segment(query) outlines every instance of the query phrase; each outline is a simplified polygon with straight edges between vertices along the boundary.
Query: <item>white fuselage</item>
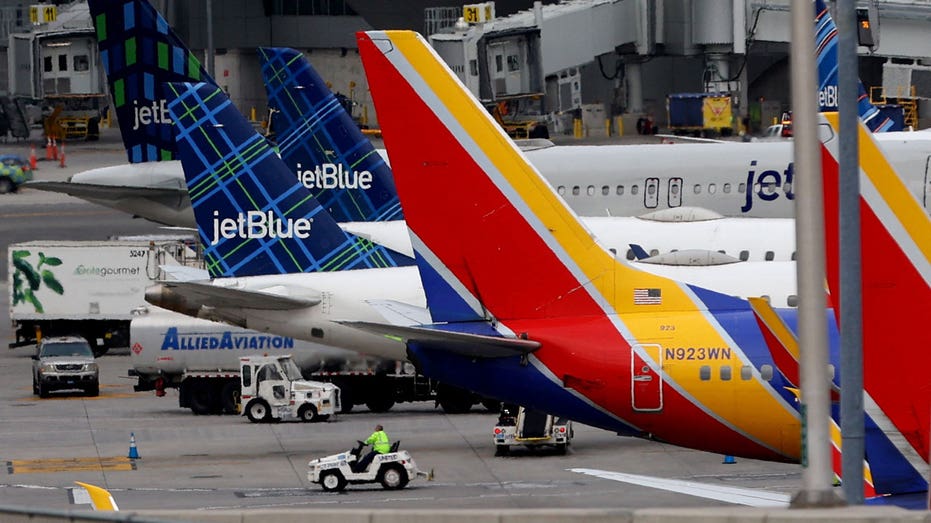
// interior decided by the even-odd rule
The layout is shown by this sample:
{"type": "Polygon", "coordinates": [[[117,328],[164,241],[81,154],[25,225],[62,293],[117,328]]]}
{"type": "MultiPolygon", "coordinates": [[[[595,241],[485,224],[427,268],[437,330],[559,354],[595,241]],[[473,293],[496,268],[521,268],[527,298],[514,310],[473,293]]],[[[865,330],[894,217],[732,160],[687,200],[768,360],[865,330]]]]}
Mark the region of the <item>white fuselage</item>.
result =
{"type": "MultiPolygon", "coordinates": [[[[744,217],[789,218],[794,216],[794,173],[791,141],[775,142],[576,146],[556,146],[523,152],[527,157],[579,216],[637,216],[653,211],[684,206],[705,208],[725,216],[744,217]]],[[[931,185],[927,181],[928,160],[931,156],[931,132],[920,131],[876,134],[877,139],[912,193],[925,205],[931,198],[931,185]]],[[[71,182],[131,187],[166,187],[185,183],[180,162],[157,162],[149,168],[145,164],[123,165],[83,172],[73,176],[71,182]]],[[[164,198],[146,199],[136,194],[124,199],[92,201],[165,224],[186,227],[196,226],[187,197],[166,202],[164,198]]]]}

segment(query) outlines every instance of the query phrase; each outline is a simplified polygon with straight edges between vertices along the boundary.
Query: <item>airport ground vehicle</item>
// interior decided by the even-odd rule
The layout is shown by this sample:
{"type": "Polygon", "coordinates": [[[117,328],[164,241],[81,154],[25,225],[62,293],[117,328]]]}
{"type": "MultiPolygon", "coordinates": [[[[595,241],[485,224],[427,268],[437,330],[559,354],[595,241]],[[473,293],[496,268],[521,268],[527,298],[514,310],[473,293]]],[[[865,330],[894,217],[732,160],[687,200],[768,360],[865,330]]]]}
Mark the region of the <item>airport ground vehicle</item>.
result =
{"type": "Polygon", "coordinates": [[[667,113],[669,129],[676,135],[691,134],[695,136],[712,136],[716,135],[729,136],[733,133],[732,98],[728,93],[679,93],[667,95],[667,113]]]}
{"type": "Polygon", "coordinates": [[[131,309],[145,304],[144,295],[146,287],[164,276],[159,266],[197,259],[184,241],[163,239],[158,241],[145,240],[81,241],[35,241],[9,245],[8,251],[10,302],[10,317],[13,324],[14,340],[8,347],[13,348],[35,344],[44,336],[76,335],[84,337],[98,356],[112,347],[128,346],[131,309]]]}
{"type": "Polygon", "coordinates": [[[558,417],[512,404],[503,404],[494,431],[495,455],[500,456],[509,454],[512,445],[523,445],[529,448],[533,448],[545,446],[554,446],[561,455],[566,453],[573,437],[573,430],[571,421],[565,418],[558,417]]]}
{"type": "Polygon", "coordinates": [[[25,159],[15,155],[0,155],[0,194],[4,194],[16,191],[19,185],[33,179],[33,173],[25,159]]]}
{"type": "MultiPolygon", "coordinates": [[[[198,319],[151,306],[138,309],[131,323],[130,338],[132,368],[128,373],[137,379],[135,391],[154,391],[159,396],[165,395],[166,389],[175,388],[179,390],[179,407],[191,409],[195,414],[237,413],[240,402],[240,358],[273,353],[289,353],[306,378],[335,384],[340,390],[341,412],[348,412],[356,405],[366,405],[371,411],[384,412],[391,409],[395,403],[418,401],[435,401],[447,412],[465,412],[480,400],[474,394],[451,387],[446,387],[417,374],[410,363],[385,360],[292,338],[253,331],[203,319],[198,319]]],[[[482,402],[496,410],[494,402],[482,402]]]]}
{"type": "Polygon", "coordinates": [[[315,421],[325,421],[339,410],[339,388],[330,383],[317,382],[304,380],[299,369],[289,354],[276,356],[251,356],[240,358],[241,393],[244,406],[243,413],[254,423],[286,420],[315,421]]]}
{"type": "Polygon", "coordinates": [[[399,450],[400,441],[395,441],[389,453],[376,455],[366,470],[357,470],[352,466],[361,459],[361,453],[365,445],[363,441],[357,441],[357,446],[348,451],[312,460],[308,464],[308,481],[320,484],[325,491],[343,491],[348,484],[380,483],[387,490],[403,489],[411,480],[420,477],[432,480],[432,473],[421,472],[407,450],[399,450]]]}
{"type": "Polygon", "coordinates": [[[32,374],[33,394],[43,398],[48,397],[50,391],[72,389],[83,389],[87,396],[99,396],[99,370],[90,346],[84,338],[72,337],[52,337],[41,339],[33,356],[32,374]]]}

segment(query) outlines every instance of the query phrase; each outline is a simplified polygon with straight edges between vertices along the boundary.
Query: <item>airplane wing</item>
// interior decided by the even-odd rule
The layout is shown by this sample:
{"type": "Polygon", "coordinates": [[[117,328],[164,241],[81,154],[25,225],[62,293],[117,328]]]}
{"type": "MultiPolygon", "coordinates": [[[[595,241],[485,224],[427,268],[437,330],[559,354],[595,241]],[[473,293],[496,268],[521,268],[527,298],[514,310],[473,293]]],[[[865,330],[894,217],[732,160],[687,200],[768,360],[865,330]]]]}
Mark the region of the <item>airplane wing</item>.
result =
{"type": "Polygon", "coordinates": [[[201,282],[161,281],[161,285],[192,303],[196,303],[220,309],[241,308],[264,310],[291,310],[304,308],[316,305],[321,301],[319,294],[314,295],[314,291],[306,290],[308,295],[295,295],[295,288],[277,285],[260,290],[235,288],[218,286],[201,282]]]}
{"type": "Polygon", "coordinates": [[[148,198],[177,198],[186,194],[186,188],[181,188],[159,187],[160,188],[133,186],[62,182],[58,181],[30,181],[23,184],[23,187],[51,192],[62,193],[81,198],[102,199],[119,199],[135,197],[148,198]]]}
{"type": "Polygon", "coordinates": [[[784,508],[789,506],[791,495],[785,493],[708,484],[690,481],[638,475],[594,469],[582,468],[567,469],[574,472],[593,476],[614,481],[638,485],[730,503],[755,507],[771,507],[784,508]]]}
{"type": "Polygon", "coordinates": [[[338,323],[383,336],[397,339],[406,343],[415,343],[422,348],[448,352],[475,358],[501,358],[531,353],[541,346],[540,342],[511,338],[507,338],[441,330],[424,326],[404,326],[356,321],[335,321],[338,323]]]}

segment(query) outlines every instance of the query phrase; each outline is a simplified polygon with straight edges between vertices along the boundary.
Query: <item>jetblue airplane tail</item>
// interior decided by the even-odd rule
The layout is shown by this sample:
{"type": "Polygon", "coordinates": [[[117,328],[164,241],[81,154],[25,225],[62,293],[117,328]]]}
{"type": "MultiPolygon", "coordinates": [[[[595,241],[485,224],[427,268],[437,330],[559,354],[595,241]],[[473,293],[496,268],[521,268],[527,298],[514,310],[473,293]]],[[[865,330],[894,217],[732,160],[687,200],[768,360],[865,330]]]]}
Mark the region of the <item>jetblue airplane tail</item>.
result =
{"type": "Polygon", "coordinates": [[[280,160],[266,140],[255,132],[249,123],[218,87],[206,84],[168,84],[165,90],[169,111],[177,126],[178,148],[211,277],[228,277],[395,266],[413,263],[409,258],[392,252],[365,239],[346,234],[280,160]]]}
{"type": "MultiPolygon", "coordinates": [[[[864,408],[876,427],[867,426],[867,458],[872,465],[878,493],[884,492],[883,477],[898,492],[927,490],[929,432],[931,424],[931,379],[925,371],[931,363],[931,354],[926,349],[931,343],[931,332],[922,326],[931,307],[931,219],[895,172],[870,132],[861,123],[859,131],[861,250],[864,378],[864,408]],[[882,456],[879,449],[870,447],[869,430],[882,430],[906,463],[891,458],[875,460],[870,452],[882,456]]],[[[839,304],[839,223],[837,198],[826,198],[824,204],[828,287],[839,304]]],[[[835,138],[822,145],[822,163],[825,195],[837,194],[841,181],[838,169],[839,141],[835,138]]],[[[837,113],[828,113],[822,116],[838,133],[837,113]]]]}
{"type": "Polygon", "coordinates": [[[335,96],[300,52],[286,48],[259,48],[262,71],[272,115],[271,124],[282,160],[293,170],[320,203],[338,222],[402,220],[400,205],[390,168],[351,118],[343,102],[349,99],[335,96]]]}
{"type": "MultiPolygon", "coordinates": [[[[823,0],[815,0],[816,49],[819,84],[819,112],[826,112],[837,111],[838,62],[837,51],[837,28],[823,0]]],[[[858,79],[858,115],[871,131],[876,132],[898,131],[903,130],[898,122],[882,114],[879,109],[871,103],[862,83],[858,79]]]]}
{"type": "Polygon", "coordinates": [[[175,34],[161,15],[145,0],[89,0],[88,5],[96,31],[101,62],[104,66],[113,102],[130,163],[175,160],[177,148],[165,99],[161,95],[161,84],[168,82],[213,82],[198,60],[175,34]]]}

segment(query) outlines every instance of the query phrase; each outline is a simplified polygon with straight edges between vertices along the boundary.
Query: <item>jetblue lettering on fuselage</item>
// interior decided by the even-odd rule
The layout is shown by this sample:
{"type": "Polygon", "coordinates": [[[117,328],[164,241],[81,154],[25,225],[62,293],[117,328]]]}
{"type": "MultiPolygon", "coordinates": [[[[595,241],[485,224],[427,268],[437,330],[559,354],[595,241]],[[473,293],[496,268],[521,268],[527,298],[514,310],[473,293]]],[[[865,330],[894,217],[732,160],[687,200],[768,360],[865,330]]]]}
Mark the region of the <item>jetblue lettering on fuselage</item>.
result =
{"type": "Polygon", "coordinates": [[[837,111],[837,86],[832,85],[828,85],[819,91],[819,104],[821,112],[828,111],[837,111]]]}
{"type": "Polygon", "coordinates": [[[229,331],[217,334],[194,333],[190,334],[179,334],[177,327],[171,327],[165,334],[161,350],[193,350],[216,349],[253,349],[257,350],[272,349],[294,349],[294,338],[256,334],[234,334],[229,331]]]}
{"type": "Polygon", "coordinates": [[[766,170],[756,173],[757,160],[750,162],[750,168],[747,173],[746,184],[746,202],[741,208],[741,212],[746,213],[753,208],[753,196],[755,195],[764,201],[773,201],[780,197],[780,188],[787,199],[794,200],[794,192],[792,188],[792,184],[794,177],[794,165],[791,161],[782,173],[775,170],[766,170]]]}
{"type": "Polygon", "coordinates": [[[134,120],[132,129],[137,130],[142,126],[153,124],[167,124],[171,122],[166,100],[161,100],[153,101],[151,106],[144,105],[139,107],[138,101],[134,100],[134,120]]]}

